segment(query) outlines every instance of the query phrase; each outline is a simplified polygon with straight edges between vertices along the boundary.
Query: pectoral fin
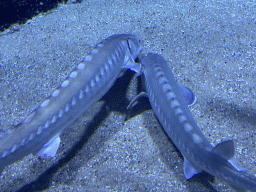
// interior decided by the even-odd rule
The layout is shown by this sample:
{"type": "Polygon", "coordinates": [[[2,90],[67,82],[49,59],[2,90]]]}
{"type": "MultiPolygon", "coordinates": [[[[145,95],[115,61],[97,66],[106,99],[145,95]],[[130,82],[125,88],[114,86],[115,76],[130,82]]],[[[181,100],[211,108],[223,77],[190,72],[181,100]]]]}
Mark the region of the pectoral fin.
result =
{"type": "Polygon", "coordinates": [[[179,88],[184,98],[187,105],[189,106],[193,105],[196,101],[196,98],[194,94],[190,88],[183,86],[180,85],[179,88]]]}
{"type": "Polygon", "coordinates": [[[142,71],[142,67],[141,64],[137,63],[136,64],[133,60],[129,59],[127,63],[122,67],[122,71],[123,70],[129,69],[135,72],[136,74],[137,72],[137,76],[141,75],[142,71]]]}
{"type": "Polygon", "coordinates": [[[146,92],[143,92],[139,93],[137,96],[136,95],[127,107],[127,110],[131,110],[131,109],[133,105],[139,98],[144,97],[148,97],[146,92]]]}
{"type": "Polygon", "coordinates": [[[202,169],[195,168],[184,156],[184,162],[183,166],[184,174],[187,180],[191,179],[193,176],[203,171],[202,170],[202,169]]]}
{"type": "Polygon", "coordinates": [[[61,142],[59,135],[54,137],[51,140],[46,143],[43,147],[36,155],[39,156],[48,155],[46,156],[54,157],[56,154],[60,144],[60,140],[61,142]]]}

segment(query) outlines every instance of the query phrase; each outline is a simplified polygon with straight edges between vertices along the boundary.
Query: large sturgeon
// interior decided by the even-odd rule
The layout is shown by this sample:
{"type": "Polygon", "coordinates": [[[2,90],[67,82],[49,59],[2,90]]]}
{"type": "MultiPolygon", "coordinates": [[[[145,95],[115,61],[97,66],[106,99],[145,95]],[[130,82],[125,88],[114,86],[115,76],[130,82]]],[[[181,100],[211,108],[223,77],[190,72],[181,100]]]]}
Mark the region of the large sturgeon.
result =
{"type": "Polygon", "coordinates": [[[60,143],[60,134],[77,120],[87,110],[104,96],[112,86],[118,77],[122,69],[130,68],[135,71],[140,71],[140,65],[134,63],[134,61],[142,50],[142,47],[139,41],[135,36],[127,34],[122,34],[118,35],[114,35],[104,40],[97,45],[69,75],[63,83],[36,109],[22,122],[12,130],[0,136],[0,173],[6,166],[15,162],[32,153],[40,156],[44,155],[55,156],[60,143]]]}
{"type": "MultiPolygon", "coordinates": [[[[184,158],[184,174],[186,179],[190,179],[194,175],[199,173],[203,170],[227,182],[233,187],[237,189],[248,189],[256,192],[256,179],[254,176],[247,174],[245,169],[239,168],[234,161],[234,141],[225,141],[215,146],[212,146],[203,134],[197,125],[187,105],[191,103],[191,101],[187,101],[184,96],[189,92],[185,91],[186,94],[176,82],[173,74],[163,57],[157,54],[150,53],[141,61],[144,82],[146,87],[146,92],[153,110],[164,130],[179,150],[184,158]]],[[[132,103],[138,98],[137,96],[132,103]]],[[[190,99],[194,97],[186,97],[190,99]]],[[[146,94],[139,94],[144,96],[146,94]]]]}

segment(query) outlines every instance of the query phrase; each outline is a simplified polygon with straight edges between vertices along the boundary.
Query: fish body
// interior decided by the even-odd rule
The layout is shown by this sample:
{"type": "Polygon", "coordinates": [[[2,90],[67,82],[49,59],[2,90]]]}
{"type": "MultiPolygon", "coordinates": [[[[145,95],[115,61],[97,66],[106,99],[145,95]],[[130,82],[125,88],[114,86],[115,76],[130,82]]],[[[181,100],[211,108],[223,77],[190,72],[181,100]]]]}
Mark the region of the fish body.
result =
{"type": "Polygon", "coordinates": [[[246,173],[246,170],[238,167],[234,160],[234,141],[226,141],[219,144],[214,147],[209,142],[197,125],[187,105],[185,98],[182,93],[179,85],[175,81],[174,76],[163,57],[157,54],[149,53],[141,62],[142,65],[143,77],[146,88],[147,95],[153,110],[164,130],[179,150],[184,158],[184,173],[186,178],[189,179],[194,175],[199,173],[203,170],[225,181],[235,188],[244,189],[249,189],[256,192],[256,178],[246,173]]]}
{"type": "Polygon", "coordinates": [[[63,83],[36,109],[22,122],[16,126],[11,131],[0,136],[0,172],[8,165],[13,163],[32,153],[34,154],[54,156],[56,154],[60,141],[60,134],[77,120],[87,110],[94,104],[100,100],[112,86],[118,77],[122,69],[134,67],[135,72],[139,65],[134,63],[134,61],[141,51],[142,47],[139,41],[135,36],[127,34],[121,34],[119,35],[114,35],[97,44],[93,50],[83,60],[69,75],[63,83]]]}

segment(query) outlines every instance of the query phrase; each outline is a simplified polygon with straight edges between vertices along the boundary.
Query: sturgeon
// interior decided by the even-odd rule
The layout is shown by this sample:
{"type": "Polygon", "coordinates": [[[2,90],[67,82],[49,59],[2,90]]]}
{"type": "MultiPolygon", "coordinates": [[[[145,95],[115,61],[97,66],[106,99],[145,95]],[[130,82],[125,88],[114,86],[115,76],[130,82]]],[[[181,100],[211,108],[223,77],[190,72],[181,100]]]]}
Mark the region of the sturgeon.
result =
{"type": "Polygon", "coordinates": [[[120,34],[111,36],[97,44],[93,50],[87,55],[69,75],[63,83],[36,109],[22,122],[16,126],[9,132],[5,133],[0,136],[0,173],[6,166],[15,162],[32,153],[41,156],[43,155],[54,156],[56,153],[60,143],[60,134],[80,117],[94,104],[100,100],[112,86],[118,77],[122,69],[126,70],[128,68],[138,72],[140,69],[140,65],[135,63],[134,61],[142,50],[142,47],[139,41],[135,36],[127,34],[120,34]]]}
{"type": "Polygon", "coordinates": [[[147,95],[153,110],[164,130],[179,150],[184,158],[184,163],[183,168],[186,179],[190,179],[194,175],[199,173],[203,170],[227,182],[233,187],[237,189],[248,189],[256,192],[256,179],[254,176],[247,174],[245,169],[239,168],[234,161],[234,141],[225,141],[215,146],[215,147],[210,144],[197,125],[187,105],[189,103],[185,99],[178,84],[175,81],[174,76],[163,57],[157,54],[149,53],[142,61],[143,82],[145,83],[147,95]]]}

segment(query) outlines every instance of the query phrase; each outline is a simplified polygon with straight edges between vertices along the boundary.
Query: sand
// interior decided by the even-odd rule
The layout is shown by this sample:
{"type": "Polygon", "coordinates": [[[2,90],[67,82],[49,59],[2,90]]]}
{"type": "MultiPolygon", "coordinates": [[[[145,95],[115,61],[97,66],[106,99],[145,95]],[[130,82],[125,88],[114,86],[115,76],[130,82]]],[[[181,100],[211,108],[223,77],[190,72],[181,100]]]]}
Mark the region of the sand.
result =
{"type": "MultiPolygon", "coordinates": [[[[161,54],[166,60],[172,69],[178,83],[191,88],[196,96],[198,102],[190,108],[195,119],[204,134],[213,145],[232,138],[236,144],[236,160],[252,174],[256,174],[256,111],[256,72],[255,63],[256,45],[255,40],[256,28],[255,24],[256,10],[254,1],[188,1],[184,3],[180,1],[107,1],[109,2],[91,0],[76,4],[60,5],[57,9],[45,14],[41,14],[19,27],[14,31],[8,30],[0,35],[0,121],[1,131],[7,131],[20,122],[55,90],[69,73],[89,52],[96,43],[113,34],[124,33],[132,33],[140,39],[144,47],[143,54],[153,52],[161,54]]],[[[118,80],[111,90],[87,113],[63,133],[61,145],[55,158],[27,156],[23,160],[9,166],[2,173],[0,179],[0,191],[167,191],[235,191],[228,184],[205,173],[199,175],[188,181],[184,177],[182,156],[165,134],[153,113],[147,99],[141,99],[132,112],[132,118],[125,121],[126,112],[125,108],[136,94],[141,84],[131,71],[118,80]]]]}

